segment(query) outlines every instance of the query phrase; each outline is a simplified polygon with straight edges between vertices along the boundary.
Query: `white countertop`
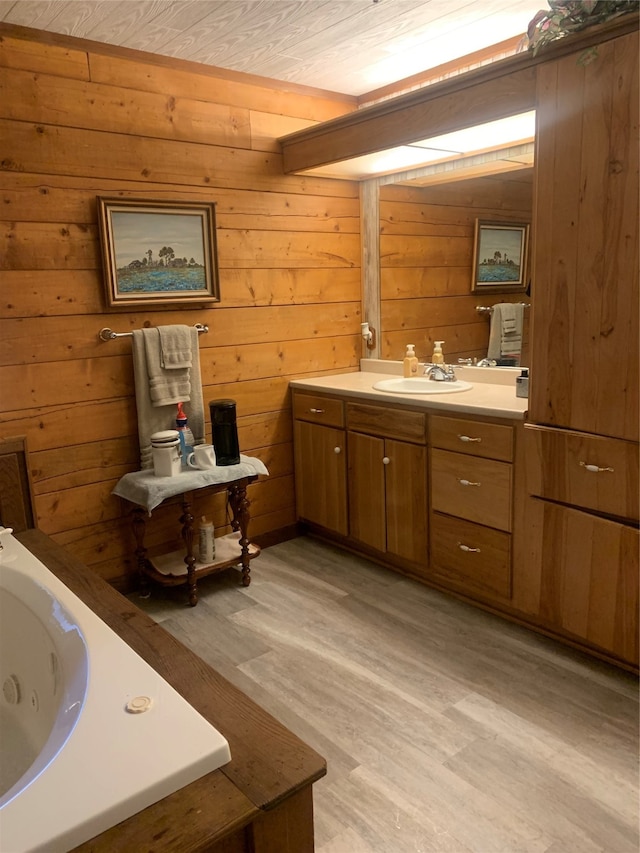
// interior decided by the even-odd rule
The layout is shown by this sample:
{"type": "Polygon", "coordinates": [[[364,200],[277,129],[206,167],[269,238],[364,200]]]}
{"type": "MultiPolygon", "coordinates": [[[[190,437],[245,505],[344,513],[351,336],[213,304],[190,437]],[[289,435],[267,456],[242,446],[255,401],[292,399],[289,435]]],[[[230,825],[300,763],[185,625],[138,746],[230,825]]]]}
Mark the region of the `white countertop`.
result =
{"type": "Polygon", "coordinates": [[[290,385],[295,389],[312,391],[333,392],[359,398],[392,404],[407,405],[424,409],[455,414],[467,414],[523,420],[527,415],[528,399],[515,396],[515,379],[520,373],[519,369],[497,369],[472,367],[456,368],[457,378],[473,384],[470,390],[432,396],[427,394],[413,394],[405,395],[375,390],[373,384],[392,375],[403,375],[401,362],[384,362],[376,360],[362,360],[360,371],[291,380],[290,385]]]}

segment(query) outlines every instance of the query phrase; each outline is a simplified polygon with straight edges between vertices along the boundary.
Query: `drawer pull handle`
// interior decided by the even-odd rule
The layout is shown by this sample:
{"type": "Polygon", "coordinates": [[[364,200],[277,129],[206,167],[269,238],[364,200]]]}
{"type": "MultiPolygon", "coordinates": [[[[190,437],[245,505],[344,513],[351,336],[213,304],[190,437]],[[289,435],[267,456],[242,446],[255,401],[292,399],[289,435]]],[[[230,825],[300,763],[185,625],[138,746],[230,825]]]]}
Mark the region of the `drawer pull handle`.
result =
{"type": "Polygon", "coordinates": [[[482,484],[479,482],[470,481],[466,479],[459,479],[459,483],[464,486],[474,486],[478,487],[482,484]]]}
{"type": "Polygon", "coordinates": [[[337,446],[335,447],[334,448],[334,452],[336,455],[341,453],[341,447],[337,446]]]}
{"type": "Polygon", "coordinates": [[[458,434],[458,438],[463,442],[475,442],[479,443],[482,441],[481,437],[472,437],[465,435],[458,434]]]}
{"type": "Polygon", "coordinates": [[[580,460],[579,465],[587,470],[587,471],[595,473],[606,472],[614,472],[614,469],[611,467],[599,467],[595,465],[586,463],[580,460]]]}
{"type": "Polygon", "coordinates": [[[314,414],[324,414],[325,412],[325,410],[318,408],[310,408],[309,411],[314,414]]]}
{"type": "Polygon", "coordinates": [[[383,457],[382,461],[384,465],[388,465],[390,463],[390,459],[388,456],[384,456],[386,457],[383,457]]]}
{"type": "Polygon", "coordinates": [[[465,552],[474,553],[480,553],[480,549],[478,548],[471,547],[459,542],[458,545],[459,549],[465,552]]]}

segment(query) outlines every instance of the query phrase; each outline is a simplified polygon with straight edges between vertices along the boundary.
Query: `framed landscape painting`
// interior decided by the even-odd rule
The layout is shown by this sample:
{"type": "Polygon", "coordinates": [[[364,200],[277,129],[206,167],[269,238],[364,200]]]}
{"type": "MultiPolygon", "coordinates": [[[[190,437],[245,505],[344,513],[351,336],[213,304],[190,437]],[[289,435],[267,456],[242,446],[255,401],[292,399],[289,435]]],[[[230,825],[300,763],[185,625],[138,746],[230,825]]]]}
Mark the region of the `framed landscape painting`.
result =
{"type": "Polygon", "coordinates": [[[98,210],[107,304],[109,308],[142,306],[157,307],[191,304],[200,305],[219,301],[219,291],[214,203],[190,203],[98,197],[98,210]]]}
{"type": "Polygon", "coordinates": [[[472,291],[497,292],[526,290],[527,285],[527,276],[529,225],[525,223],[499,223],[476,220],[473,268],[472,291]]]}

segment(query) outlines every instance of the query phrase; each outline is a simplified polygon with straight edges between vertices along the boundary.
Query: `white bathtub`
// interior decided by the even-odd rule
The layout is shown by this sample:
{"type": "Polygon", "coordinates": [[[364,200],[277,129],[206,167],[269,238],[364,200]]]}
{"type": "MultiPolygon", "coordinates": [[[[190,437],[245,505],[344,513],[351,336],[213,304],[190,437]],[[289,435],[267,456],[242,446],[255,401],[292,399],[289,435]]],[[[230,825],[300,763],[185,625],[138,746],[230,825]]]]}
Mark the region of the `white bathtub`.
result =
{"type": "Polygon", "coordinates": [[[231,760],[227,740],[4,528],[0,527],[0,700],[0,850],[4,853],[27,851],[67,851],[231,760]]]}

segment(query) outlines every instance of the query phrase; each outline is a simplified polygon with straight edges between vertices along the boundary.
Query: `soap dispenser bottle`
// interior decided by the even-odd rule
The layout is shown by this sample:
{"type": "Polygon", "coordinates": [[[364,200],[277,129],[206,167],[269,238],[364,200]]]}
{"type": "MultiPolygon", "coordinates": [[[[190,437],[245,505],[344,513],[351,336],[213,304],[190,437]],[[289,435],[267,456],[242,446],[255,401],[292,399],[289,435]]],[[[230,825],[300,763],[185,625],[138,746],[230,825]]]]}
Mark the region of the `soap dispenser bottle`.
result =
{"type": "Polygon", "coordinates": [[[408,344],[403,363],[403,372],[405,378],[418,376],[418,359],[415,354],[415,344],[408,344]]]}
{"type": "Polygon", "coordinates": [[[432,363],[440,365],[444,364],[444,357],[442,347],[445,341],[434,341],[434,348],[432,358],[432,363]]]}

